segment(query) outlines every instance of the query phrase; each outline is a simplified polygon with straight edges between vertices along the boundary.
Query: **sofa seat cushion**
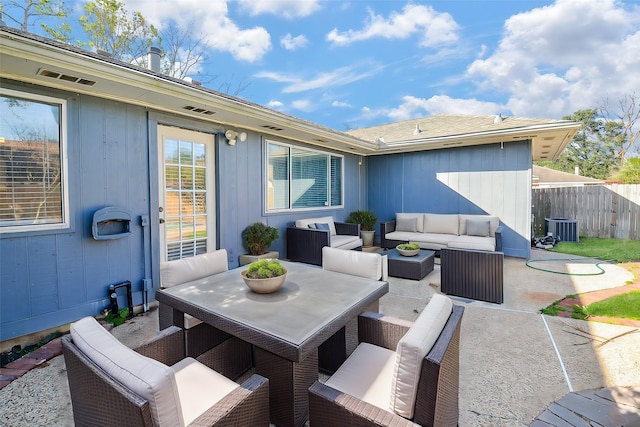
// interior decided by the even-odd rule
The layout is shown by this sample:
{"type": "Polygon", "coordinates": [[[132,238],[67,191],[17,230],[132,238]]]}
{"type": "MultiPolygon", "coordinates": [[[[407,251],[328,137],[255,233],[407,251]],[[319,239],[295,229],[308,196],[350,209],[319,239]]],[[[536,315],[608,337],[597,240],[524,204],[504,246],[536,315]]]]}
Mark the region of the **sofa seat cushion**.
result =
{"type": "Polygon", "coordinates": [[[473,236],[461,235],[449,242],[447,246],[450,248],[463,249],[479,250],[488,251],[495,251],[495,237],[485,237],[473,236]]]}
{"type": "Polygon", "coordinates": [[[299,228],[310,228],[309,226],[310,225],[314,226],[312,228],[316,228],[315,224],[329,224],[330,235],[333,236],[337,234],[333,218],[330,216],[327,217],[316,218],[300,219],[295,221],[295,226],[299,228]]]}
{"type": "Polygon", "coordinates": [[[390,399],[392,392],[393,373],[396,356],[394,351],[367,343],[360,343],[354,351],[332,376],[324,384],[339,391],[350,395],[386,411],[390,411],[390,399]]]}
{"type": "Polygon", "coordinates": [[[459,235],[459,214],[432,214],[428,213],[424,215],[424,233],[446,234],[459,235]]]}
{"type": "Polygon", "coordinates": [[[413,418],[418,386],[420,378],[423,359],[431,349],[445,325],[453,309],[452,300],[440,294],[434,294],[427,305],[410,328],[399,341],[396,350],[396,360],[394,366],[391,401],[391,409],[397,414],[409,419],[413,418]]]}
{"type": "Polygon", "coordinates": [[[175,375],[173,370],[168,366],[148,357],[144,356],[125,346],[112,335],[92,317],[86,317],[71,324],[70,331],[73,342],[84,354],[109,375],[129,389],[149,402],[154,425],[180,426],[184,425],[175,375]]]}
{"type": "Polygon", "coordinates": [[[357,248],[362,246],[362,240],[358,236],[348,235],[335,235],[330,237],[330,246],[334,248],[347,249],[352,249],[357,248]]]}
{"type": "Polygon", "coordinates": [[[174,372],[181,405],[182,415],[186,426],[191,423],[209,408],[216,404],[232,391],[239,387],[239,385],[201,363],[192,358],[185,358],[172,366],[171,368],[174,372]]]}
{"type": "Polygon", "coordinates": [[[427,233],[421,233],[399,232],[394,231],[385,235],[385,239],[391,240],[404,241],[419,244],[422,249],[434,250],[438,250],[444,247],[447,247],[447,244],[459,236],[454,235],[427,233]]]}

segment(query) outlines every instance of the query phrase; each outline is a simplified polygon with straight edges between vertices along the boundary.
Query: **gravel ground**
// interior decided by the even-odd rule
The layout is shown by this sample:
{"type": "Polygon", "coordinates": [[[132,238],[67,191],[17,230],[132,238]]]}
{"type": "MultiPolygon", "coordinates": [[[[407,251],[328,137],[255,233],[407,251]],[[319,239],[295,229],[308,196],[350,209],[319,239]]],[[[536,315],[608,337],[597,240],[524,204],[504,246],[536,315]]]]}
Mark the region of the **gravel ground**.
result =
{"type": "MultiPolygon", "coordinates": [[[[71,401],[67,379],[64,358],[60,355],[31,370],[2,389],[0,391],[0,427],[73,426],[73,419],[71,401]]],[[[131,321],[112,329],[112,334],[129,347],[135,347],[156,335],[159,329],[157,312],[155,308],[145,314],[137,316],[131,321]]]]}

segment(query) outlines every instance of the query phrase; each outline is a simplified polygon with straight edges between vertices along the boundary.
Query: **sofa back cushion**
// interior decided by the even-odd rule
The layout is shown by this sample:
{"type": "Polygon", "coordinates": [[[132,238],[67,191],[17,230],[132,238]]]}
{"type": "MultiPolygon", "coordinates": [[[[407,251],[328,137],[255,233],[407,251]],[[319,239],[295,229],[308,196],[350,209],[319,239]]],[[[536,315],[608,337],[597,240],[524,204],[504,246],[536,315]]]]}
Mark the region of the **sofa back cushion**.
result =
{"type": "Polygon", "coordinates": [[[415,218],[416,222],[416,232],[424,232],[424,213],[396,213],[396,231],[411,231],[409,230],[398,230],[398,226],[402,221],[402,220],[415,218]]]}
{"type": "Polygon", "coordinates": [[[422,362],[436,341],[445,325],[453,309],[452,300],[440,294],[434,294],[427,305],[414,323],[398,343],[396,350],[396,359],[393,379],[390,409],[397,414],[409,419],[413,419],[417,390],[421,372],[422,362]]]}
{"type": "Polygon", "coordinates": [[[414,217],[415,218],[396,218],[396,224],[395,231],[402,232],[417,232],[417,228],[418,218],[414,217]]]}
{"type": "Polygon", "coordinates": [[[444,234],[459,235],[459,215],[455,214],[432,214],[428,213],[424,215],[424,233],[444,234]]]}
{"type": "Polygon", "coordinates": [[[378,280],[386,280],[387,262],[387,257],[376,253],[340,249],[326,246],[322,248],[322,269],[378,280]]]}
{"type": "Polygon", "coordinates": [[[208,253],[166,262],[161,264],[161,286],[166,288],[223,272],[228,270],[227,250],[220,249],[214,252],[208,253]]]}
{"type": "Polygon", "coordinates": [[[168,366],[138,353],[122,344],[92,317],[86,317],[70,325],[70,331],[73,342],[83,353],[110,376],[127,388],[149,402],[152,417],[155,425],[162,426],[183,426],[184,424],[174,371],[168,366]]]}
{"type": "Polygon", "coordinates": [[[337,235],[336,230],[333,218],[329,216],[328,217],[314,218],[295,220],[295,226],[299,228],[317,228],[316,224],[329,224],[330,235],[337,235]],[[310,224],[313,227],[309,227],[310,224]]]}
{"type": "Polygon", "coordinates": [[[489,237],[495,237],[495,232],[499,225],[499,218],[495,216],[485,215],[475,215],[459,214],[459,235],[468,235],[467,228],[467,220],[478,221],[478,220],[485,221],[489,221],[489,237]]]}

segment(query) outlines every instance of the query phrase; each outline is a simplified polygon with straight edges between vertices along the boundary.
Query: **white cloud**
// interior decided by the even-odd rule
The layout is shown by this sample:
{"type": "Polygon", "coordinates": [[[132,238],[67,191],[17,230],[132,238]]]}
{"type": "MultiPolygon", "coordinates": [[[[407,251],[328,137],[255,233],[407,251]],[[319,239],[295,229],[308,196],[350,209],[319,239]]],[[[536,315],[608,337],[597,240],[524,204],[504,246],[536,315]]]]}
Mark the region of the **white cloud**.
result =
{"type": "Polygon", "coordinates": [[[309,42],[307,38],[303,35],[293,36],[289,33],[281,38],[280,43],[286,50],[292,51],[301,48],[305,47],[309,42]]]}
{"type": "Polygon", "coordinates": [[[281,101],[276,100],[272,100],[267,103],[268,108],[269,107],[275,109],[281,109],[285,106],[284,105],[281,101]]]}
{"type": "Polygon", "coordinates": [[[637,7],[624,10],[623,5],[613,0],[558,0],[554,4],[512,16],[505,23],[505,34],[494,54],[486,58],[474,61],[467,69],[468,77],[474,80],[482,90],[504,92],[510,97],[507,106],[514,115],[557,118],[570,114],[579,109],[599,107],[603,98],[618,99],[640,87],[640,33],[637,29],[640,22],[640,13],[637,7]]]}
{"type": "Polygon", "coordinates": [[[296,100],[291,103],[292,107],[299,110],[307,112],[313,110],[313,104],[308,100],[296,100]]]}
{"type": "Polygon", "coordinates": [[[269,33],[262,27],[243,29],[228,17],[227,1],[189,0],[127,0],[126,8],[131,11],[139,11],[153,24],[160,28],[170,19],[175,21],[179,28],[190,31],[195,38],[201,38],[216,50],[229,53],[237,60],[249,62],[259,61],[271,48],[271,41],[269,33]]]}
{"type": "Polygon", "coordinates": [[[359,71],[354,66],[341,67],[332,71],[320,73],[311,79],[304,79],[296,75],[265,71],[257,73],[253,77],[269,79],[281,83],[287,83],[283,90],[283,93],[295,93],[318,89],[326,89],[332,87],[343,86],[369,77],[377,73],[382,67],[367,65],[365,71],[359,71]]]}
{"type": "Polygon", "coordinates": [[[427,99],[410,96],[403,97],[403,103],[385,113],[386,116],[395,121],[399,121],[427,115],[444,114],[492,115],[503,111],[504,107],[492,102],[487,102],[474,99],[458,99],[443,95],[437,95],[427,99]]]}
{"type": "Polygon", "coordinates": [[[333,101],[331,105],[332,107],[343,108],[350,108],[353,106],[349,103],[344,101],[333,101]]]}
{"type": "Polygon", "coordinates": [[[284,17],[288,19],[307,16],[320,9],[319,0],[238,0],[238,3],[252,15],[271,14],[284,17]]]}
{"type": "Polygon", "coordinates": [[[345,45],[355,42],[375,38],[398,39],[405,39],[416,33],[422,34],[420,45],[426,47],[436,47],[443,44],[447,44],[457,41],[459,26],[449,14],[437,12],[430,6],[407,4],[400,13],[394,12],[387,19],[370,11],[369,17],[362,30],[348,30],[340,33],[336,27],[325,38],[335,45],[345,45]]]}

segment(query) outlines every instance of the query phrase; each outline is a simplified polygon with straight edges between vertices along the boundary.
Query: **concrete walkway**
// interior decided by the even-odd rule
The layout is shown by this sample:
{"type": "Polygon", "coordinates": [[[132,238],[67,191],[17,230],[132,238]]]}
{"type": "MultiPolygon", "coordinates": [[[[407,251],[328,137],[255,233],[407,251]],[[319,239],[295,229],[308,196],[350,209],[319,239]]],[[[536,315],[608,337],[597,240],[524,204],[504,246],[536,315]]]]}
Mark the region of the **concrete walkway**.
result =
{"type": "MultiPolygon", "coordinates": [[[[540,426],[538,417],[560,402],[566,402],[573,393],[612,387],[640,386],[640,334],[637,328],[540,315],[539,310],[568,295],[620,287],[633,279],[633,275],[623,268],[615,265],[603,265],[606,274],[595,276],[573,276],[532,269],[525,265],[525,260],[505,257],[504,284],[504,304],[499,305],[453,297],[454,301],[465,306],[461,335],[460,410],[459,426],[540,426]]],[[[410,320],[414,320],[432,294],[439,291],[440,276],[438,264],[433,272],[420,282],[390,278],[390,293],[381,299],[381,312],[410,320]]],[[[555,261],[568,258],[566,254],[557,254],[541,250],[532,250],[532,259],[548,260],[535,266],[566,273],[587,274],[598,271],[590,260],[555,261]]],[[[613,399],[608,406],[611,423],[599,424],[596,418],[583,421],[596,423],[585,425],[640,425],[640,405],[636,402],[634,407],[613,399]],[[636,423],[615,424],[619,414],[627,416],[636,423]]],[[[547,425],[567,426],[573,424],[558,421],[547,425]]]]}
{"type": "MultiPolygon", "coordinates": [[[[505,258],[505,303],[500,305],[451,297],[456,303],[466,306],[461,333],[460,378],[460,426],[567,426],[571,425],[640,426],[639,392],[640,376],[640,335],[637,328],[540,315],[539,310],[567,295],[623,286],[634,276],[620,266],[604,265],[605,274],[597,276],[577,276],[561,275],[528,268],[523,259],[505,258]]],[[[0,426],[72,425],[70,400],[63,359],[60,355],[42,363],[0,390],[0,426]]],[[[434,271],[421,281],[390,278],[390,292],[381,299],[380,308],[383,313],[413,321],[434,293],[439,292],[440,274],[437,264],[434,271]]],[[[112,333],[132,348],[152,336],[159,330],[156,310],[114,329],[112,333]]],[[[586,273],[594,270],[592,264],[576,261],[552,261],[567,256],[533,249],[532,259],[549,259],[549,269],[586,273]]]]}

